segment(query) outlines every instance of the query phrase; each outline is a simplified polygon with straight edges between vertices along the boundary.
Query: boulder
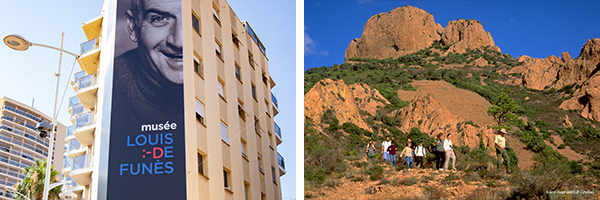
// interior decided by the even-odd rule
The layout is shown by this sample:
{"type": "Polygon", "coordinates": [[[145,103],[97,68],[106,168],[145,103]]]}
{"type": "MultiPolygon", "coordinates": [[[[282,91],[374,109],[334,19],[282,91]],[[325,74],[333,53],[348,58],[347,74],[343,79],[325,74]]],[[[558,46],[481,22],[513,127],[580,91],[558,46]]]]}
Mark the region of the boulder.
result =
{"type": "Polygon", "coordinates": [[[540,90],[542,90],[551,85],[556,79],[560,65],[552,62],[551,59],[546,59],[532,58],[528,56],[524,55],[516,59],[520,62],[523,62],[523,64],[516,67],[512,68],[505,73],[509,74],[514,73],[518,73],[522,75],[522,80],[521,84],[529,88],[540,90]]]}
{"type": "Polygon", "coordinates": [[[388,58],[395,58],[415,52],[428,47],[432,45],[433,41],[440,40],[440,34],[444,29],[440,25],[435,23],[433,15],[421,9],[410,6],[402,6],[386,13],[381,13],[371,17],[366,23],[361,37],[351,41],[346,51],[345,58],[346,61],[353,57],[381,59],[388,58]]]}
{"type": "Polygon", "coordinates": [[[375,89],[370,88],[368,85],[361,83],[354,83],[349,86],[352,92],[353,96],[358,108],[363,111],[365,111],[374,116],[377,114],[377,110],[382,107],[391,103],[384,97],[375,89]]]}

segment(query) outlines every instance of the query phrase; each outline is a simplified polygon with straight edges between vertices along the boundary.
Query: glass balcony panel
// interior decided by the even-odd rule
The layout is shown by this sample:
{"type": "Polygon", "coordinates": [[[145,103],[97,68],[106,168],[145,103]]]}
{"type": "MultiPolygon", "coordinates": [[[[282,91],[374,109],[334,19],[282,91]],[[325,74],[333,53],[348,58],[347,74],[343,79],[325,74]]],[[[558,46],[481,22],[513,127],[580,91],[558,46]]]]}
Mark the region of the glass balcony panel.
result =
{"type": "Polygon", "coordinates": [[[14,130],[10,127],[5,125],[2,125],[0,128],[11,132],[14,130]]]}
{"type": "Polygon", "coordinates": [[[281,167],[285,170],[285,164],[284,159],[278,152],[278,162],[281,167]]]}
{"type": "Polygon", "coordinates": [[[0,162],[3,162],[8,163],[8,158],[4,156],[0,156],[0,162]]]}
{"type": "Polygon", "coordinates": [[[18,129],[14,129],[14,131],[13,132],[19,135],[24,135],[24,132],[23,131],[18,129]]]}
{"type": "MultiPolygon", "coordinates": [[[[73,131],[74,127],[73,126],[69,126],[68,128],[67,126],[67,130],[66,137],[72,136],[73,135],[73,131]]],[[[43,142],[40,143],[43,144],[43,142]]]]}
{"type": "Polygon", "coordinates": [[[274,122],[274,126],[276,134],[281,138],[282,138],[281,131],[280,127],[277,125],[278,124],[274,122]]]}
{"type": "Polygon", "coordinates": [[[35,125],[29,124],[24,125],[28,128],[33,129],[31,130],[36,130],[37,131],[35,127],[35,125]]]}
{"type": "Polygon", "coordinates": [[[31,150],[34,150],[35,149],[33,145],[27,143],[23,143],[22,146],[31,150]]]}
{"type": "Polygon", "coordinates": [[[78,156],[74,158],[73,159],[73,163],[72,161],[73,166],[72,170],[75,170],[84,168],[88,166],[87,163],[88,159],[88,155],[87,154],[83,154],[85,155],[78,156]]]}
{"type": "Polygon", "coordinates": [[[9,160],[9,164],[19,167],[20,165],[19,161],[14,160],[10,159],[12,160],[9,160]]]}
{"type": "Polygon", "coordinates": [[[65,156],[63,159],[63,169],[69,169],[72,165],[72,160],[70,158],[65,156]]]}
{"type": "Polygon", "coordinates": [[[271,93],[272,99],[272,101],[276,108],[278,108],[278,104],[277,99],[273,94],[274,93],[271,93]]]}
{"type": "Polygon", "coordinates": [[[97,41],[100,38],[95,38],[81,44],[81,48],[80,55],[86,54],[85,53],[95,49],[99,47],[100,46],[96,44],[98,44],[97,41]]]}
{"type": "Polygon", "coordinates": [[[95,78],[96,73],[92,73],[94,74],[87,75],[82,77],[78,79],[78,90],[80,90],[95,84],[96,82],[96,76],[95,78]]]}
{"type": "MultiPolygon", "coordinates": [[[[76,96],[74,96],[70,98],[69,101],[69,107],[70,107],[76,104],[80,103],[80,101],[78,97],[76,96]]],[[[77,74],[82,73],[80,72],[76,74],[75,79],[76,81],[79,78],[81,77],[77,77],[77,74]]],[[[82,76],[86,75],[85,74],[85,71],[81,71],[84,73],[82,76]]],[[[74,80],[73,82],[75,82],[74,80]]]]}
{"type": "Polygon", "coordinates": [[[77,150],[78,149],[82,147],[80,143],[77,139],[73,139],[69,141],[69,151],[77,150]]]}
{"type": "Polygon", "coordinates": [[[82,114],[78,116],[77,115],[75,127],[76,128],[82,127],[88,125],[92,123],[92,112],[87,112],[89,113],[82,114]]]}
{"type": "Polygon", "coordinates": [[[72,115],[70,116],[75,116],[81,113],[85,110],[84,106],[80,103],[78,103],[76,104],[71,107],[72,111],[72,115]]]}

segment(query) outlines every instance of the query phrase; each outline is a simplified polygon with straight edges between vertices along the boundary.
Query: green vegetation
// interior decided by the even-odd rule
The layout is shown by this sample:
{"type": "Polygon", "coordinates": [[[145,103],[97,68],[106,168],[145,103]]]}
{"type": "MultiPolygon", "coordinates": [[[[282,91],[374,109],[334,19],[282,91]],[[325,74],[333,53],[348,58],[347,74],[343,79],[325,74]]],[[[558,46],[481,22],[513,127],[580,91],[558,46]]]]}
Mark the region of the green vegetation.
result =
{"type": "MultiPolygon", "coordinates": [[[[399,147],[406,145],[406,138],[411,137],[415,142],[424,141],[425,145],[432,144],[435,140],[417,128],[413,128],[408,132],[404,132],[399,129],[401,120],[391,114],[411,103],[400,100],[397,90],[417,91],[410,83],[415,80],[443,80],[457,87],[475,92],[493,104],[487,112],[496,120],[499,128],[506,128],[530,150],[535,153],[533,170],[522,170],[518,168],[519,159],[512,148],[507,148],[511,160],[512,174],[508,175],[495,170],[495,154],[492,149],[486,149],[481,140],[480,147],[474,148],[456,146],[457,169],[466,173],[461,177],[455,175],[447,177],[447,184],[455,180],[462,179],[465,183],[476,182],[489,188],[480,188],[468,196],[474,199],[485,199],[487,194],[490,198],[509,199],[551,198],[545,191],[574,189],[597,190],[600,183],[600,134],[598,130],[600,123],[582,118],[577,112],[563,110],[558,107],[564,100],[570,98],[580,86],[575,84],[543,90],[536,90],[520,86],[504,84],[514,78],[521,78],[519,74],[499,74],[498,70],[506,70],[522,64],[510,55],[494,51],[489,47],[467,51],[461,54],[447,53],[452,44],[443,46],[439,41],[434,41],[431,47],[398,58],[378,59],[352,58],[353,64],[347,63],[325,67],[312,68],[305,72],[305,94],[321,80],[328,78],[335,80],[343,80],[346,84],[363,83],[377,90],[391,103],[373,115],[366,112],[360,112],[370,130],[363,129],[351,123],[340,124],[333,111],[328,109],[321,117],[323,124],[313,124],[309,117],[305,121],[305,182],[310,186],[330,185],[335,187],[337,179],[345,177],[353,181],[378,180],[380,184],[411,185],[432,180],[427,176],[419,180],[404,179],[389,181],[386,176],[404,171],[407,166],[400,164],[386,170],[382,165],[378,154],[375,161],[364,162],[364,149],[370,139],[380,143],[387,135],[397,142],[399,147]],[[552,134],[561,136],[564,143],[557,147],[564,150],[568,146],[575,151],[587,157],[582,161],[571,161],[545,144],[545,139],[555,145],[552,134]],[[502,180],[510,179],[510,185],[515,187],[511,192],[498,190],[502,180]],[[475,68],[473,62],[481,58],[485,59],[489,65],[475,68]],[[567,115],[574,126],[570,128],[562,128],[562,121],[567,115]],[[324,132],[317,131],[316,126],[320,126],[324,132]]],[[[437,197],[442,198],[447,194],[433,187],[424,186],[423,190],[426,197],[432,198],[437,197]]],[[[428,152],[424,167],[432,167],[434,155],[428,152]]],[[[472,120],[463,123],[479,127],[472,120]]]]}

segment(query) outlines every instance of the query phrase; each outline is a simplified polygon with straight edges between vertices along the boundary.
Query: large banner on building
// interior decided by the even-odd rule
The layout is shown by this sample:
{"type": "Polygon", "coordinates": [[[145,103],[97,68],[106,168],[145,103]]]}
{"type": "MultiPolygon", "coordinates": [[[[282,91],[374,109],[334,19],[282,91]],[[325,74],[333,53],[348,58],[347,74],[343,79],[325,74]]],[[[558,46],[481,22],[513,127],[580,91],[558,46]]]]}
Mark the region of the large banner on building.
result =
{"type": "Polygon", "coordinates": [[[116,39],[113,77],[111,118],[107,192],[107,199],[113,200],[124,199],[157,199],[182,200],[186,199],[186,187],[183,74],[182,4],[181,0],[118,0],[115,40],[116,39]]]}

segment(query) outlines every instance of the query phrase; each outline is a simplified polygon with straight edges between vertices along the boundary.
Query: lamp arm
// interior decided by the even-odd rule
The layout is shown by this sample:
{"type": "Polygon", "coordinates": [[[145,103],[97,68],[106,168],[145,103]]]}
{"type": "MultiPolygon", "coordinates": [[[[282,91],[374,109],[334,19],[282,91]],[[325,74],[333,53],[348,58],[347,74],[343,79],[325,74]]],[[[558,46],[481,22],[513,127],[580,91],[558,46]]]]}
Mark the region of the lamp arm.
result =
{"type": "MultiPolygon", "coordinates": [[[[31,42],[31,46],[36,46],[45,47],[51,49],[58,50],[56,51],[61,51],[61,49],[55,47],[42,44],[32,43],[31,42]]],[[[63,49],[62,52],[66,53],[73,56],[77,58],[79,57],[79,55],[72,53],[63,49]]]]}

